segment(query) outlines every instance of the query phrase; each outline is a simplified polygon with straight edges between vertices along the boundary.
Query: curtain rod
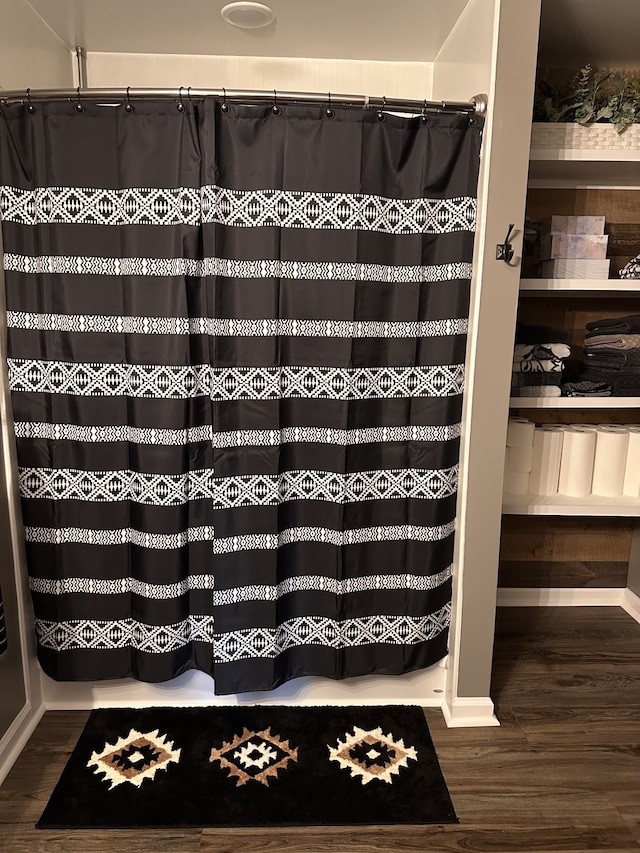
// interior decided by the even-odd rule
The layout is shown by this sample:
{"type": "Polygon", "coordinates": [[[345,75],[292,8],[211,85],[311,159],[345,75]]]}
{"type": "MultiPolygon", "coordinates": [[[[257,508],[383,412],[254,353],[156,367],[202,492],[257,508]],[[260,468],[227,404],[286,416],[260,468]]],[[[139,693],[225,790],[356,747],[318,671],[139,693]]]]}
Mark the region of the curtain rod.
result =
{"type": "Polygon", "coordinates": [[[432,112],[485,115],[487,107],[487,96],[483,94],[473,96],[469,102],[415,100],[372,96],[325,93],[296,92],[269,90],[235,90],[182,87],[175,89],[132,88],[128,87],[115,89],[86,88],[66,89],[16,90],[0,92],[0,104],[7,105],[46,100],[76,102],[123,101],[162,98],[173,99],[179,102],[213,96],[231,102],[270,103],[274,104],[290,102],[321,105],[329,108],[333,106],[347,106],[417,113],[432,112]]]}

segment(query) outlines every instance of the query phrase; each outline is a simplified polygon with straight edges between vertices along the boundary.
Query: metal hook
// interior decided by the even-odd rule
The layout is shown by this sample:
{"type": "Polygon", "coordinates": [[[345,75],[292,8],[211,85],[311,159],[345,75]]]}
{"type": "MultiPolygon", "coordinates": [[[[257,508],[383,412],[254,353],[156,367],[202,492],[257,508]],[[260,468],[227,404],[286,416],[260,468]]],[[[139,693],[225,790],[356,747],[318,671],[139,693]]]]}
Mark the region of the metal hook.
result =
{"type": "Polygon", "coordinates": [[[133,105],[131,104],[130,99],[130,88],[131,87],[127,86],[126,94],[126,98],[125,111],[129,113],[133,113],[134,111],[133,105]]]}
{"type": "Polygon", "coordinates": [[[77,102],[75,108],[76,112],[80,113],[84,113],[85,109],[81,102],[80,97],[80,87],[78,86],[76,90],[77,96],[77,102]]]}
{"type": "Polygon", "coordinates": [[[27,110],[30,114],[34,114],[36,113],[36,109],[31,100],[30,93],[30,88],[27,88],[26,93],[27,98],[29,102],[27,106],[27,110]]]}
{"type": "Polygon", "coordinates": [[[509,264],[514,255],[514,250],[512,244],[508,241],[515,226],[514,224],[509,224],[507,234],[503,243],[496,245],[496,260],[501,260],[508,264],[509,264]]]}
{"type": "Polygon", "coordinates": [[[334,110],[331,107],[331,94],[332,93],[328,92],[328,106],[325,112],[325,115],[329,118],[333,118],[335,114],[334,110]]]}
{"type": "Polygon", "coordinates": [[[386,96],[383,96],[383,103],[382,107],[377,113],[377,117],[378,121],[383,122],[385,121],[385,116],[383,111],[386,109],[386,96]]]}
{"type": "Polygon", "coordinates": [[[277,94],[275,88],[274,91],[274,105],[272,109],[272,113],[275,115],[279,115],[281,114],[281,110],[277,103],[277,94]]]}
{"type": "Polygon", "coordinates": [[[182,100],[182,91],[183,87],[181,85],[179,88],[178,102],[177,105],[177,109],[180,113],[184,111],[184,104],[182,100]]]}
{"type": "Polygon", "coordinates": [[[427,101],[426,98],[423,102],[423,105],[421,113],[421,119],[422,123],[426,125],[427,124],[429,123],[429,118],[426,112],[427,108],[427,101]]]}
{"type": "Polygon", "coordinates": [[[220,109],[222,113],[227,114],[229,111],[229,107],[226,102],[226,90],[223,86],[222,92],[223,90],[223,102],[220,109]]]}
{"type": "Polygon", "coordinates": [[[188,98],[189,100],[191,105],[193,105],[193,103],[191,95],[191,88],[189,85],[188,90],[188,98]]]}

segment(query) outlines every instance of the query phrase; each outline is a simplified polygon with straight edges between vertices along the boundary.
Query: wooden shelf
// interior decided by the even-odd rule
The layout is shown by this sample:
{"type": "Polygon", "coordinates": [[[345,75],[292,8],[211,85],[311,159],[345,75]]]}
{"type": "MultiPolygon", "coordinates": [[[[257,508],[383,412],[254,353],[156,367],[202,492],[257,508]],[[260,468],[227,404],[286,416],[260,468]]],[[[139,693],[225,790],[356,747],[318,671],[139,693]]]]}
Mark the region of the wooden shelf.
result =
{"type": "Polygon", "coordinates": [[[507,514],[525,515],[568,516],[583,516],[640,517],[640,498],[635,498],[622,496],[613,498],[592,495],[580,498],[575,498],[564,495],[543,496],[531,495],[512,495],[504,494],[503,499],[502,513],[507,514]]]}
{"type": "Polygon", "coordinates": [[[638,168],[640,164],[640,151],[636,150],[542,149],[531,149],[530,156],[529,187],[572,187],[607,186],[611,187],[638,188],[638,168]]]}
{"type": "Polygon", "coordinates": [[[559,295],[617,297],[631,295],[640,295],[640,279],[561,279],[525,278],[520,280],[520,295],[525,296],[546,296],[555,294],[559,295]]]}
{"type": "Polygon", "coordinates": [[[553,409],[603,409],[640,408],[640,397],[554,397],[548,398],[542,397],[538,398],[532,397],[515,397],[510,399],[509,404],[510,408],[553,409]]]}

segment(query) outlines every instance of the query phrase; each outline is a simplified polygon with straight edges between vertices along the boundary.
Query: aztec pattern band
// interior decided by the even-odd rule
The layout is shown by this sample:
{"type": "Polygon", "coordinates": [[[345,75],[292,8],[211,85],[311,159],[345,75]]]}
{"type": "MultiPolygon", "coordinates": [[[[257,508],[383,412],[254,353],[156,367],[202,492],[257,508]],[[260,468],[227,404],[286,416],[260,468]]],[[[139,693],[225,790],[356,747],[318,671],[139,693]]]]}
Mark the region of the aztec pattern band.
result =
{"type": "Polygon", "coordinates": [[[0,116],[0,195],[7,302],[8,360],[26,544],[40,663],[58,681],[135,677],[156,683],[196,668],[212,675],[216,693],[268,690],[302,674],[341,678],[371,674],[400,674],[432,665],[446,654],[451,605],[456,502],[481,126],[464,116],[437,115],[429,121],[343,108],[330,117],[313,106],[287,105],[277,117],[269,108],[232,105],[227,114],[213,98],[180,110],[162,101],[140,101],[133,113],[88,103],[81,116],[67,103],[42,102],[35,114],[16,104],[0,116]]]}

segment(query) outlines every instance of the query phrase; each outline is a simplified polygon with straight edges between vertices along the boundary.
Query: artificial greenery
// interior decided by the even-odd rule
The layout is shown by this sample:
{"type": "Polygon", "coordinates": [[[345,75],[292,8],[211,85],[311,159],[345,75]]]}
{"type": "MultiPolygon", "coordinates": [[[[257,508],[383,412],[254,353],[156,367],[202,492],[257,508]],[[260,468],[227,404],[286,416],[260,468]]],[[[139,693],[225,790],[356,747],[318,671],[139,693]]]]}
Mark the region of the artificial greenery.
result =
{"type": "Polygon", "coordinates": [[[629,125],[640,122],[640,74],[636,72],[595,69],[588,63],[571,78],[549,71],[540,75],[536,85],[533,120],[544,122],[576,122],[582,125],[588,125],[595,122],[606,122],[614,125],[618,133],[622,133],[629,125]]]}

